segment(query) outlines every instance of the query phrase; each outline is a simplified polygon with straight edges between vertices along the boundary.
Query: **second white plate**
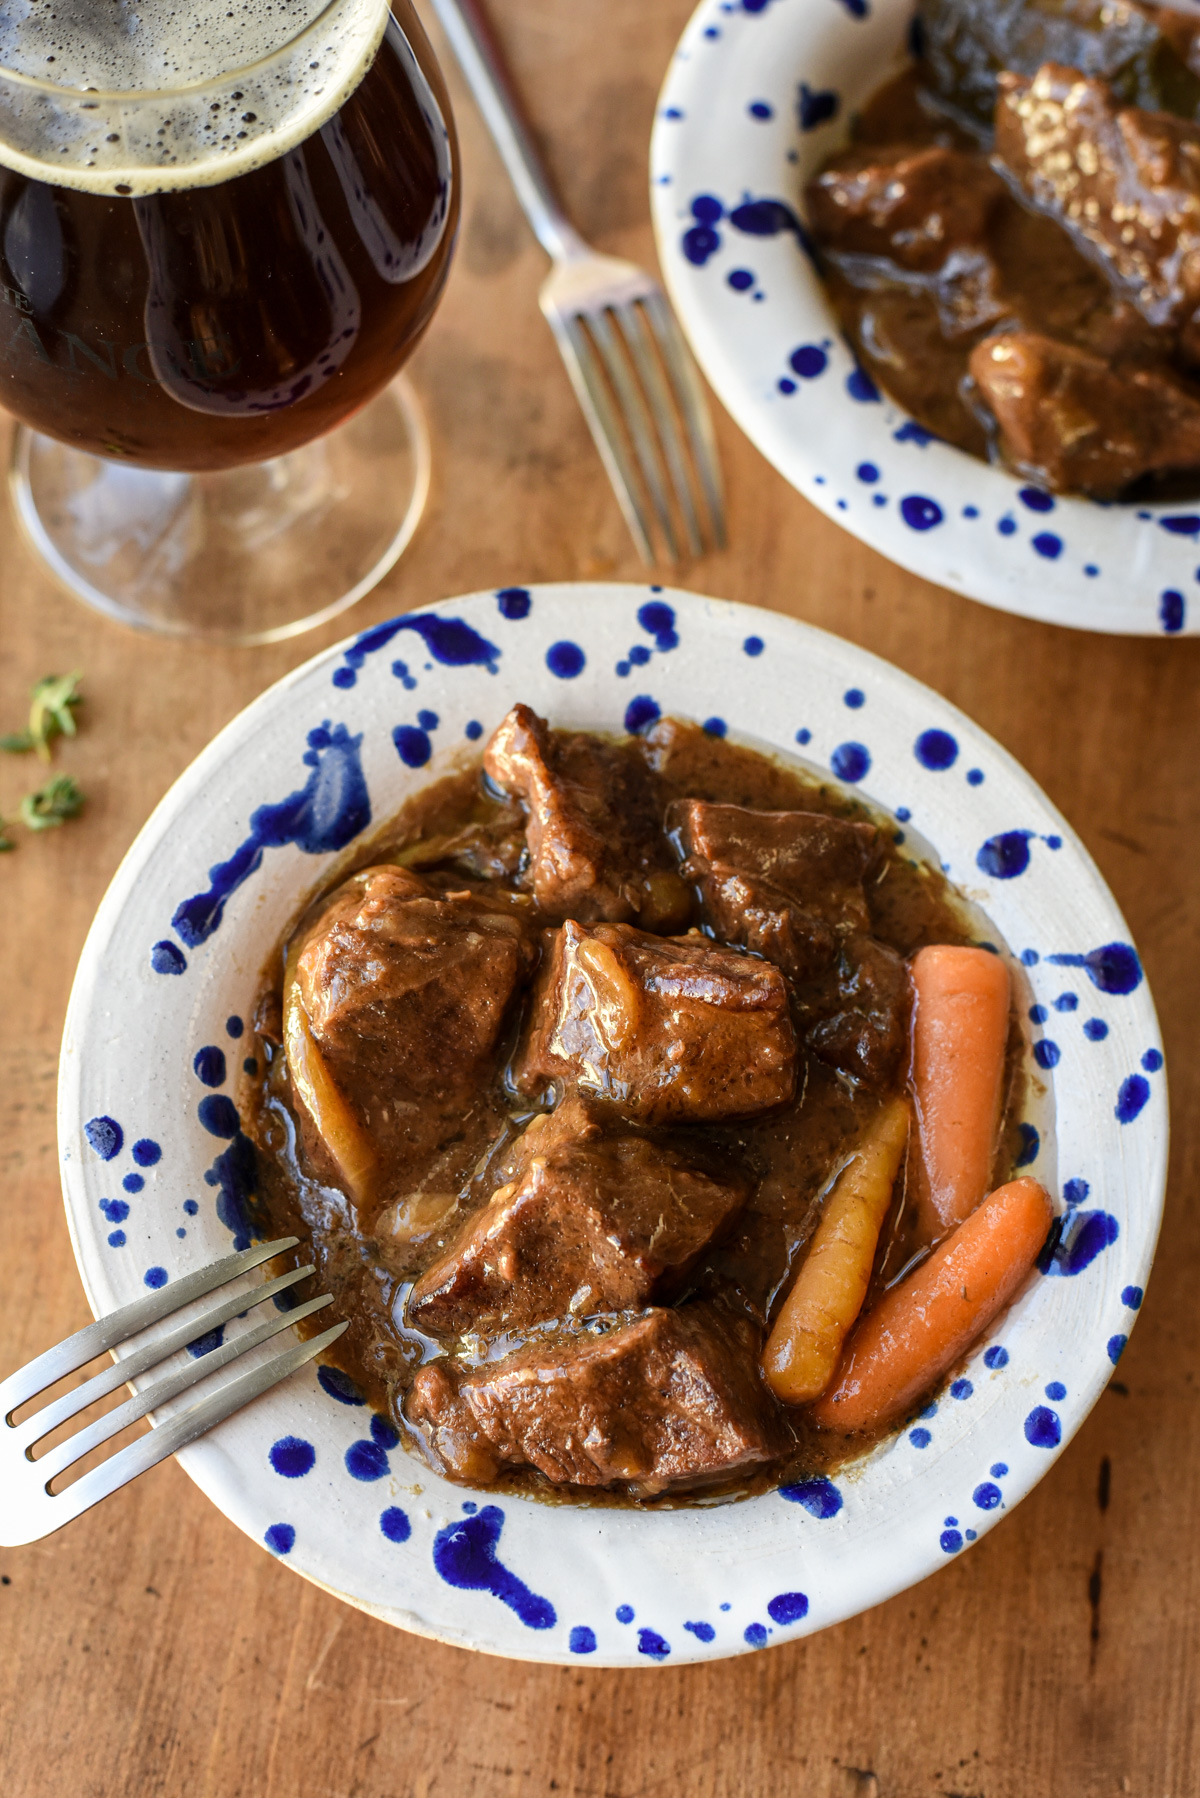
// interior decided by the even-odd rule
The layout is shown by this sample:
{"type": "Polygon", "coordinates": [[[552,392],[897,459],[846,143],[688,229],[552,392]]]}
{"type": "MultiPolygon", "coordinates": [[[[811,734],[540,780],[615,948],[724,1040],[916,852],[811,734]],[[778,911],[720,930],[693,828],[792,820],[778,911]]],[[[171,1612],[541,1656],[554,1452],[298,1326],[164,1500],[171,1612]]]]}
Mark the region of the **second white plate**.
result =
{"type": "Polygon", "coordinates": [[[905,55],[913,0],[702,0],[682,37],[664,84],[651,149],[651,192],[659,253],[668,288],[698,360],[729,413],[776,468],[818,508],[898,564],[969,597],[1041,621],[1104,632],[1179,635],[1200,632],[1200,503],[1135,507],[1051,495],[928,436],[856,366],[808,251],[799,203],[805,181],[841,140],[850,116],[905,55]]]}

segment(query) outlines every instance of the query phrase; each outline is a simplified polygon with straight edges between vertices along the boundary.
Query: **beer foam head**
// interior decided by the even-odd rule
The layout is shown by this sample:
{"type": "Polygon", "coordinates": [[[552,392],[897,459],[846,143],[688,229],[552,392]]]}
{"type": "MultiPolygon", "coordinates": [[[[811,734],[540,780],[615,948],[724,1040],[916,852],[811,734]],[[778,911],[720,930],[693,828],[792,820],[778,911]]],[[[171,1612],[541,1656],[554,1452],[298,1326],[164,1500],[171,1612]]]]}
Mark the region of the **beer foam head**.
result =
{"type": "Polygon", "coordinates": [[[0,6],[0,163],[36,178],[95,192],[137,195],[214,184],[271,161],[324,125],[356,87],[377,49],[388,20],[386,0],[14,0],[0,6]]]}

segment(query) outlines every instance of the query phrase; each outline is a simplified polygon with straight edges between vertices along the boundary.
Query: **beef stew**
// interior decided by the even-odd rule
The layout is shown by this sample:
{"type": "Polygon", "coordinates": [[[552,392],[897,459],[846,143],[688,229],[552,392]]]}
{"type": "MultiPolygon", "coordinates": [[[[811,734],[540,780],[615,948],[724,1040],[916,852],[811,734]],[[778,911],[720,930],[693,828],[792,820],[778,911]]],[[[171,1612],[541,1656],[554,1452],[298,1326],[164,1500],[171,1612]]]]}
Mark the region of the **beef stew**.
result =
{"type": "MultiPolygon", "coordinates": [[[[784,1403],[768,1378],[790,1294],[827,1217],[840,1216],[885,1119],[895,1149],[873,1188],[871,1228],[857,1222],[854,1300],[840,1299],[825,1383],[854,1362],[851,1330],[950,1234],[919,1198],[937,1091],[908,1090],[914,956],[948,944],[968,959],[1008,966],[939,870],[908,852],[901,827],[808,772],[675,719],[623,740],[555,730],[520,705],[500,725],[482,757],[413,798],[342,877],[307,907],[265,977],[257,1016],[262,1055],[241,1096],[245,1126],[258,1146],[260,1226],[298,1235],[350,1327],[331,1353],[348,1377],[440,1471],[457,1480],[599,1503],[707,1503],[836,1466],[896,1420],[819,1427],[811,1405],[784,1403]]],[[[1004,1002],[990,1019],[992,1068],[1001,1067],[1000,1116],[988,1116],[977,1203],[1013,1171],[1021,1038],[1005,975],[1004,1002]]],[[[923,1347],[926,1393],[950,1364],[923,1347]]]]}
{"type": "Polygon", "coordinates": [[[921,0],[914,37],[915,61],[876,92],[854,123],[849,146],[828,160],[806,189],[808,218],[832,300],[864,367],[929,433],[1045,487],[1109,500],[1178,496],[1200,488],[1200,27],[1168,8],[1121,0],[921,0]]]}

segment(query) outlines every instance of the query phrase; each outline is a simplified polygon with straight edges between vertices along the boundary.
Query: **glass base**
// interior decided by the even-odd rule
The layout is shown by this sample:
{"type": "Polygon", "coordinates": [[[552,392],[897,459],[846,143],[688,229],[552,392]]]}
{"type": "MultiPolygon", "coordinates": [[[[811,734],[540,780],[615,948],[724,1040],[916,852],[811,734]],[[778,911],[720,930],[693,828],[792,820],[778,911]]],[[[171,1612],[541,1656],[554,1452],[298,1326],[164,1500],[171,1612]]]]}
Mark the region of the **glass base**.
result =
{"type": "Polygon", "coordinates": [[[330,433],[281,458],[217,473],[192,474],[143,469],[93,456],[21,426],[15,434],[9,480],[16,511],[36,550],[62,582],[84,603],[134,628],[245,645],[282,640],[330,620],[369,592],[395,563],[416,530],[430,487],[430,447],[424,420],[410,384],[402,375],[371,403],[330,433]]]}

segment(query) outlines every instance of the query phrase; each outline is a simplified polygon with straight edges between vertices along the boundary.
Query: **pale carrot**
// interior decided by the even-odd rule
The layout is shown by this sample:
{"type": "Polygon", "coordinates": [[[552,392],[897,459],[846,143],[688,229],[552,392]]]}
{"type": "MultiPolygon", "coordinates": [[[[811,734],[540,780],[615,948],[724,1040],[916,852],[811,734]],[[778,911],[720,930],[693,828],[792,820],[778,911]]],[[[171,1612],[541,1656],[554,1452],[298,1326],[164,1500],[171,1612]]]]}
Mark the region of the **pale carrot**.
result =
{"type": "Polygon", "coordinates": [[[332,1076],[312,1032],[295,975],[295,956],[289,956],[283,999],[283,1031],[285,1052],[295,1100],[306,1110],[350,1197],[360,1204],[370,1197],[377,1159],[373,1143],[332,1076]]]}
{"type": "Polygon", "coordinates": [[[905,1281],[889,1290],[853,1331],[832,1386],[809,1412],[819,1426],[848,1433],[875,1429],[902,1414],[964,1355],[1020,1287],[1046,1240],[1054,1217],[1050,1196],[1038,1181],[1025,1177],[998,1188],[905,1281]]]}
{"type": "Polygon", "coordinates": [[[908,1136],[911,1112],[905,1099],[894,1099],[883,1107],[839,1175],[826,1200],[821,1220],[797,1279],[782,1308],[763,1351],[762,1364],[767,1383],[784,1403],[804,1404],[823,1393],[836,1368],[844,1344],[865,1299],[878,1240],[908,1136]]]}
{"type": "Polygon", "coordinates": [[[936,945],[921,949],[910,964],[913,993],[911,1078],[917,1114],[921,1164],[920,1195],[921,1219],[927,1236],[934,1237],[963,1222],[988,1190],[1000,1118],[1010,1007],[1010,980],[1007,966],[998,955],[976,948],[936,945]]]}

